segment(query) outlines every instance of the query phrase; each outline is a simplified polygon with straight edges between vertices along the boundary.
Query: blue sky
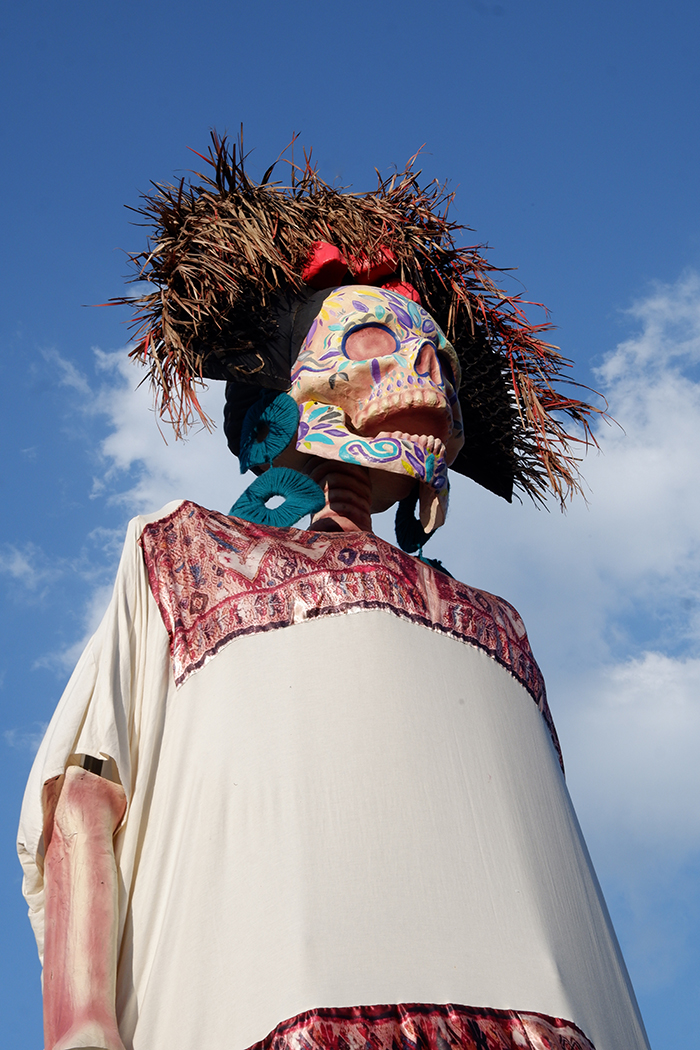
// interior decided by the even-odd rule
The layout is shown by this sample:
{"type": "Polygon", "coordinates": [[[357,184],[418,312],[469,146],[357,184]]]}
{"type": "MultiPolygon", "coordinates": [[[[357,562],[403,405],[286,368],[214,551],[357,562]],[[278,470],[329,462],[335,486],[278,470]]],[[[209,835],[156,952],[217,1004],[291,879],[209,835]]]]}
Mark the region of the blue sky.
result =
{"type": "MultiPolygon", "coordinates": [[[[600,427],[601,454],[589,454],[584,470],[590,488],[566,516],[504,502],[456,478],[451,515],[429,550],[463,580],[506,596],[523,614],[545,676],[564,749],[569,783],[631,972],[654,1050],[692,1044],[700,981],[700,816],[700,568],[698,470],[700,458],[700,185],[698,5],[690,2],[519,0],[337,5],[160,1],[26,3],[4,11],[2,53],[3,227],[1,345],[3,372],[0,557],[3,633],[0,661],[0,773],[5,801],[0,820],[0,904],[7,945],[0,962],[1,1045],[42,1047],[38,974],[13,845],[21,793],[35,746],[84,641],[105,606],[127,519],[182,496],[226,511],[244,484],[220,432],[164,445],[137,369],[125,362],[126,314],[87,306],[123,293],[127,251],[142,248],[145,231],[131,225],[140,192],[190,169],[212,126],[235,134],[243,121],[252,174],[261,174],[295,132],[312,148],[323,177],[361,189],[424,146],[423,175],[448,179],[457,193],[455,217],[473,227],[499,266],[514,266],[527,296],[547,303],[558,328],[556,340],[576,363],[576,377],[603,390],[620,425],[600,427]]],[[[221,390],[213,386],[207,396],[211,412],[220,416],[221,390]]]]}

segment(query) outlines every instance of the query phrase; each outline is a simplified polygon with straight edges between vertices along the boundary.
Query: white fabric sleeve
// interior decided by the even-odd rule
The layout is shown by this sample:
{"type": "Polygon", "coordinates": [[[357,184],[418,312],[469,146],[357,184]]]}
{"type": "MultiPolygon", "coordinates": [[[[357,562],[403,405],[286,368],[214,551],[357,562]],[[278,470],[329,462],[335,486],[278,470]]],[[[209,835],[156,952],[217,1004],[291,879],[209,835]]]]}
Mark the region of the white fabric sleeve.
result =
{"type": "Polygon", "coordinates": [[[36,756],[25,791],[18,835],[18,853],[24,870],[23,891],[29,907],[29,915],[37,940],[40,957],[43,953],[43,839],[42,788],[47,781],[62,774],[76,753],[112,760],[112,766],[130,801],[134,768],[142,730],[144,693],[162,693],[169,673],[168,636],[150,591],[138,538],[146,524],[174,510],[179,501],[152,515],[137,517],[130,522],[110,604],[101,623],[78,662],[52,718],[36,756]]]}

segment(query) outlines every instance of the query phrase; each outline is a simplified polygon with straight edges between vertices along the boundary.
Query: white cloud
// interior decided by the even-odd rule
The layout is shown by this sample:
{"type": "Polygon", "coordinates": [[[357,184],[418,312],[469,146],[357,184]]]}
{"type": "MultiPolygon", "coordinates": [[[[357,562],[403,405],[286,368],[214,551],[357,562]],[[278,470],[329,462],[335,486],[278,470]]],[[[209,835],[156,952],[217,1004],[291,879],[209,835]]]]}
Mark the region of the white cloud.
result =
{"type": "Polygon", "coordinates": [[[689,270],[674,284],[655,283],[649,293],[635,302],[627,311],[628,315],[641,324],[642,330],[637,336],[620,344],[598,370],[608,383],[617,385],[631,378],[630,365],[649,370],[652,374],[662,364],[667,367],[674,364],[684,370],[688,364],[700,362],[700,274],[689,270]]]}
{"type": "Polygon", "coordinates": [[[585,683],[567,719],[567,735],[585,740],[585,766],[579,764],[570,778],[572,788],[582,801],[581,817],[588,825],[603,823],[615,837],[637,853],[652,839],[669,861],[700,850],[700,762],[697,755],[700,744],[700,659],[696,657],[673,658],[658,652],[647,652],[643,656],[597,670],[585,683]]]}
{"type": "MultiPolygon", "coordinates": [[[[159,431],[153,410],[151,392],[146,384],[139,386],[142,375],[123,350],[110,354],[95,350],[97,381],[93,381],[54,351],[45,355],[58,372],[59,382],[74,389],[81,396],[77,403],[80,412],[89,417],[104,417],[108,432],[95,454],[100,469],[93,480],[93,495],[121,505],[130,514],[154,511],[173,499],[188,498],[212,508],[227,510],[250,481],[241,477],[237,461],[228,450],[222,429],[194,431],[186,441],[177,441],[163,428],[168,444],[159,431]]],[[[111,582],[122,546],[124,530],[99,527],[88,534],[88,543],[75,561],[48,563],[45,553],[29,544],[21,550],[8,547],[0,556],[0,573],[11,575],[21,593],[35,595],[41,583],[49,585],[66,571],[76,572],[93,587],[85,607],[80,638],[67,646],[41,655],[32,666],[52,670],[62,676],[70,672],[105,612],[112,590],[111,582]]],[[[223,418],[223,384],[218,383],[200,396],[204,409],[215,421],[223,418]]]]}
{"type": "Polygon", "coordinates": [[[697,882],[700,869],[700,814],[697,803],[700,793],[700,658],[674,658],[650,651],[639,658],[593,671],[578,684],[578,693],[561,723],[568,760],[568,781],[594,862],[615,910],[617,931],[622,938],[638,991],[670,988],[694,967],[700,915],[697,899],[697,882]]]}
{"type": "MultiPolygon", "coordinates": [[[[227,510],[250,481],[241,479],[237,460],[229,453],[220,424],[212,433],[202,429],[192,432],[186,441],[176,441],[166,426],[160,434],[153,410],[151,391],[147,384],[137,386],[142,377],[138,369],[128,358],[125,350],[110,355],[96,351],[99,372],[106,380],[94,401],[94,410],[106,416],[111,430],[100,448],[108,467],[106,474],[95,481],[95,492],[107,491],[134,512],[153,511],[173,499],[188,498],[214,509],[227,510]],[[127,488],[119,487],[127,473],[132,473],[127,488]]],[[[207,414],[218,423],[223,417],[224,383],[212,383],[199,398],[207,414]]]]}
{"type": "MultiPolygon", "coordinates": [[[[108,433],[95,452],[99,470],[93,481],[93,494],[123,506],[129,514],[154,511],[175,498],[190,498],[206,506],[227,510],[250,481],[241,477],[237,461],[228,451],[222,430],[193,432],[187,441],[176,441],[169,433],[167,445],[155,421],[150,390],[145,384],[139,387],[140,371],[129,361],[126,349],[109,355],[96,349],[97,382],[92,380],[54,350],[43,355],[56,371],[58,384],[72,388],[79,396],[72,403],[83,416],[106,420],[108,433]]],[[[0,573],[11,581],[10,593],[17,600],[36,602],[44,599],[50,587],[67,574],[77,575],[92,588],[83,613],[81,637],[67,646],[41,655],[32,666],[46,668],[63,676],[72,670],[85,645],[100,622],[110,598],[114,573],[123,542],[124,529],[97,527],[86,537],[87,542],[75,559],[51,558],[38,546],[29,543],[20,548],[9,545],[0,550],[0,573]]],[[[214,384],[200,396],[206,412],[216,420],[223,418],[223,384],[214,384]]]]}
{"type": "Polygon", "coordinates": [[[39,591],[62,574],[62,568],[59,564],[49,561],[42,550],[31,543],[27,543],[21,549],[8,543],[0,553],[0,573],[8,577],[15,583],[14,592],[15,596],[31,600],[36,598],[39,591]]]}
{"type": "Polygon", "coordinates": [[[92,381],[73,364],[55,351],[47,351],[44,356],[56,370],[58,384],[73,388],[82,397],[74,404],[82,415],[105,420],[108,432],[96,451],[99,468],[93,479],[93,495],[124,506],[131,513],[151,512],[176,498],[189,498],[212,508],[226,510],[250,482],[252,476],[241,478],[237,459],[228,451],[221,424],[223,417],[224,383],[212,383],[199,394],[200,403],[215,425],[211,433],[203,427],[192,429],[186,440],[176,440],[168,424],[159,425],[154,412],[152,393],[147,383],[142,383],[144,372],[128,358],[128,347],[110,354],[94,349],[97,381],[92,381]]]}

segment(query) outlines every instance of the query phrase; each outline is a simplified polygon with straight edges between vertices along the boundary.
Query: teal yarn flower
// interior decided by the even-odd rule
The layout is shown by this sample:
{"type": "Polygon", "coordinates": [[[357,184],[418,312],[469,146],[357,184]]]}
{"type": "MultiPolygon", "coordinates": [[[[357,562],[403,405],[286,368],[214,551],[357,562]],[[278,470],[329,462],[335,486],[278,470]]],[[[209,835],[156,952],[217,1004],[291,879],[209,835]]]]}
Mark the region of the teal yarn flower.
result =
{"type": "Polygon", "coordinates": [[[241,430],[239,458],[241,473],[245,473],[252,466],[260,466],[271,463],[287,446],[296,434],[299,421],[299,410],[297,404],[288,393],[265,392],[248,410],[244,418],[241,430]]]}
{"type": "Polygon", "coordinates": [[[256,479],[245,491],[230,509],[229,514],[253,523],[278,527],[288,527],[294,525],[306,514],[313,514],[321,510],[325,505],[325,497],[322,489],[317,483],[307,476],[291,469],[278,467],[270,469],[256,479]],[[285,502],[274,508],[266,506],[267,501],[274,496],[285,496],[285,502]]]}

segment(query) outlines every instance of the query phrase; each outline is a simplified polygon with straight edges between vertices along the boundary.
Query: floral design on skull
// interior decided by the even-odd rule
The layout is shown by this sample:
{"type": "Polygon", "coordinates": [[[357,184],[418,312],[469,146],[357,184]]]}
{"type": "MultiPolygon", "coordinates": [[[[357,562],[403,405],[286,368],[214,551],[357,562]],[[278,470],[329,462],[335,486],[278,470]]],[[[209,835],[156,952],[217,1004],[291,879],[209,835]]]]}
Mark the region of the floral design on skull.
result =
{"type": "Polygon", "coordinates": [[[292,373],[291,395],[301,408],[296,447],[300,452],[412,476],[421,482],[421,519],[434,527],[444,519],[448,490],[447,469],[462,447],[464,436],[457,392],[460,376],[456,352],[430,315],[419,305],[394,292],[372,287],[345,286],[327,296],[304,341],[292,373]]]}

